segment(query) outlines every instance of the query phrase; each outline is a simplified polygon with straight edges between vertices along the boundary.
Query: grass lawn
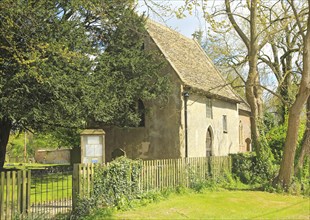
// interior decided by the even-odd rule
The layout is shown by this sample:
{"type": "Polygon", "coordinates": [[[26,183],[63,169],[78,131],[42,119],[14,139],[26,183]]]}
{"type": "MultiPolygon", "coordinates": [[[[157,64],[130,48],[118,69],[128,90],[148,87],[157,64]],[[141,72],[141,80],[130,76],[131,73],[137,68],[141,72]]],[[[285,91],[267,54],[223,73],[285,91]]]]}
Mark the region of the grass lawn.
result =
{"type": "Polygon", "coordinates": [[[72,174],[66,174],[62,175],[54,174],[49,174],[51,175],[46,175],[44,179],[43,180],[39,178],[37,179],[32,177],[32,183],[31,192],[30,197],[31,195],[30,201],[33,202],[52,201],[62,199],[68,199],[72,197],[72,174]]]}
{"type": "Polygon", "coordinates": [[[217,192],[191,193],[179,195],[172,195],[166,200],[156,203],[150,204],[146,206],[137,208],[133,210],[122,212],[117,212],[111,217],[114,219],[295,219],[293,220],[301,219],[310,220],[310,198],[284,195],[253,191],[219,191],[217,192]]]}
{"type": "MultiPolygon", "coordinates": [[[[38,169],[43,169],[47,167],[59,166],[61,164],[49,164],[33,163],[5,163],[4,166],[5,169],[16,169],[21,170],[38,169]]],[[[61,165],[63,165],[62,163],[61,165]]]]}

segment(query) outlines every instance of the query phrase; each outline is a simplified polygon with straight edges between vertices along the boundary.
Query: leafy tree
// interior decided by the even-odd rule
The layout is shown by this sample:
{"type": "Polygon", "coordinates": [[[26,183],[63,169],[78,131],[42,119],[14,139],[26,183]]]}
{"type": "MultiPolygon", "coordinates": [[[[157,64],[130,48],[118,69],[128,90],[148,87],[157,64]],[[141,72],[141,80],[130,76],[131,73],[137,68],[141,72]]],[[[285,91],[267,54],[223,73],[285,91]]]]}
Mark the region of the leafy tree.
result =
{"type": "Polygon", "coordinates": [[[283,156],[280,167],[279,174],[275,182],[285,187],[289,186],[291,182],[292,175],[294,171],[294,163],[297,144],[298,137],[298,133],[300,122],[300,117],[303,107],[306,103],[310,95],[310,53],[310,21],[309,10],[310,0],[308,0],[308,11],[307,28],[306,32],[302,27],[295,4],[293,0],[289,1],[289,2],[294,12],[294,15],[298,25],[300,32],[299,32],[302,37],[303,41],[303,60],[302,75],[300,83],[298,92],[296,98],[289,111],[288,125],[288,129],[284,147],[283,156]]]}
{"type": "Polygon", "coordinates": [[[157,94],[166,92],[168,87],[166,79],[157,73],[161,63],[159,58],[155,60],[154,56],[149,52],[142,50],[144,34],[144,18],[136,15],[133,8],[134,0],[102,0],[79,0],[75,1],[61,0],[44,1],[40,0],[2,0],[0,4],[0,137],[0,169],[3,167],[8,139],[11,130],[22,129],[32,130],[53,129],[61,127],[66,128],[74,128],[85,127],[90,119],[108,124],[115,124],[138,123],[137,116],[129,111],[128,106],[138,99],[149,100],[155,98],[157,94]]]}
{"type": "MultiPolygon", "coordinates": [[[[279,165],[281,161],[283,156],[283,151],[287,134],[288,124],[288,120],[286,117],[285,123],[270,127],[266,133],[266,138],[268,142],[271,147],[271,150],[274,156],[275,160],[275,162],[279,165]]],[[[302,122],[298,131],[298,143],[296,147],[301,148],[303,141],[303,136],[305,124],[302,122]]]]}

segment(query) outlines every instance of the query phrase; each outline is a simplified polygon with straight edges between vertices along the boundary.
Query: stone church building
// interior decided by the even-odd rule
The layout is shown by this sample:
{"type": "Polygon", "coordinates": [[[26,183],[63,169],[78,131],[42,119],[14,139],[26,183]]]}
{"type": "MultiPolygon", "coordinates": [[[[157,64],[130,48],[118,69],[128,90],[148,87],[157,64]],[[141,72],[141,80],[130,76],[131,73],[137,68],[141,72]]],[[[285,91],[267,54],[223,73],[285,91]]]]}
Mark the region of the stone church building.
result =
{"type": "Polygon", "coordinates": [[[179,33],[153,21],[147,21],[147,30],[148,36],[145,41],[144,49],[149,50],[157,50],[165,57],[167,64],[164,72],[169,74],[172,84],[167,103],[160,105],[155,103],[144,103],[140,100],[137,106],[143,110],[145,107],[150,110],[144,114],[139,127],[126,128],[114,127],[104,127],[106,144],[106,161],[110,161],[114,155],[124,151],[129,158],[154,159],[162,159],[188,157],[221,156],[251,150],[250,111],[248,106],[225,80],[197,42],[184,36],[179,33]]]}

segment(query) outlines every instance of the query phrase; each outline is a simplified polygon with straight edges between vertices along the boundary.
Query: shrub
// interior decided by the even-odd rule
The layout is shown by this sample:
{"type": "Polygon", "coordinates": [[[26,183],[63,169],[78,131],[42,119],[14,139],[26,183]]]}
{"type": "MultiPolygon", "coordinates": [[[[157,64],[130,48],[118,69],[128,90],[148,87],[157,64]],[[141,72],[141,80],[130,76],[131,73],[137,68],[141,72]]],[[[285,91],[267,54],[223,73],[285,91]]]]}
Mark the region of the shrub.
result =
{"type": "Polygon", "coordinates": [[[248,153],[242,153],[231,155],[232,157],[232,173],[238,178],[239,178],[242,183],[247,184],[261,184],[272,181],[275,175],[275,167],[271,167],[269,161],[263,160],[258,159],[255,152],[252,152],[248,153]]]}
{"type": "Polygon", "coordinates": [[[142,194],[139,190],[139,175],[141,171],[141,163],[124,157],[119,157],[110,163],[106,166],[100,166],[96,167],[95,172],[94,184],[93,189],[92,196],[89,198],[78,199],[78,203],[72,215],[72,219],[78,219],[82,217],[90,214],[98,208],[108,207],[112,208],[121,209],[125,209],[137,198],[141,197],[142,194]]]}
{"type": "MultiPolygon", "coordinates": [[[[310,180],[309,182],[310,176],[310,158],[308,155],[305,159],[304,164],[304,166],[298,170],[299,171],[295,174],[295,178],[293,180],[293,185],[298,186],[298,182],[299,183],[300,189],[297,189],[297,192],[301,192],[300,193],[305,195],[310,196],[310,180]]],[[[296,192],[295,194],[297,194],[296,192]]]]}
{"type": "Polygon", "coordinates": [[[94,191],[94,195],[100,195],[104,203],[109,206],[114,206],[118,208],[126,207],[130,202],[132,200],[136,198],[140,194],[139,189],[139,176],[141,172],[141,162],[132,160],[124,157],[119,157],[107,166],[98,167],[95,172],[94,191]]]}

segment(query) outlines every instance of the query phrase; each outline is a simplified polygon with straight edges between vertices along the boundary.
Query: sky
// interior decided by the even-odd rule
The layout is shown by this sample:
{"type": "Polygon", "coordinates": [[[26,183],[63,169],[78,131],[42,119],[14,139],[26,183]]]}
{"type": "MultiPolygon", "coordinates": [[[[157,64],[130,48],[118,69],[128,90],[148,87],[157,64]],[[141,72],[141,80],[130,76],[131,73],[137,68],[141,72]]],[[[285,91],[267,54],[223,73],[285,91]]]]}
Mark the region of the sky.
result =
{"type": "MultiPolygon", "coordinates": [[[[138,12],[141,13],[145,12],[149,17],[151,19],[160,23],[164,24],[173,29],[190,38],[192,38],[192,34],[196,31],[201,30],[199,29],[205,30],[206,26],[206,24],[203,18],[202,19],[202,14],[201,10],[199,11],[198,9],[194,11],[193,15],[188,15],[190,14],[186,13],[186,17],[181,19],[178,19],[175,14],[166,12],[167,16],[164,16],[165,12],[161,11],[157,8],[157,10],[161,16],[159,16],[155,13],[150,10],[145,4],[145,1],[151,5],[149,6],[153,6],[149,0],[139,0],[138,3],[138,12]]],[[[155,2],[169,5],[171,8],[176,10],[184,4],[184,0],[167,0],[165,1],[155,0],[155,2]]]]}

